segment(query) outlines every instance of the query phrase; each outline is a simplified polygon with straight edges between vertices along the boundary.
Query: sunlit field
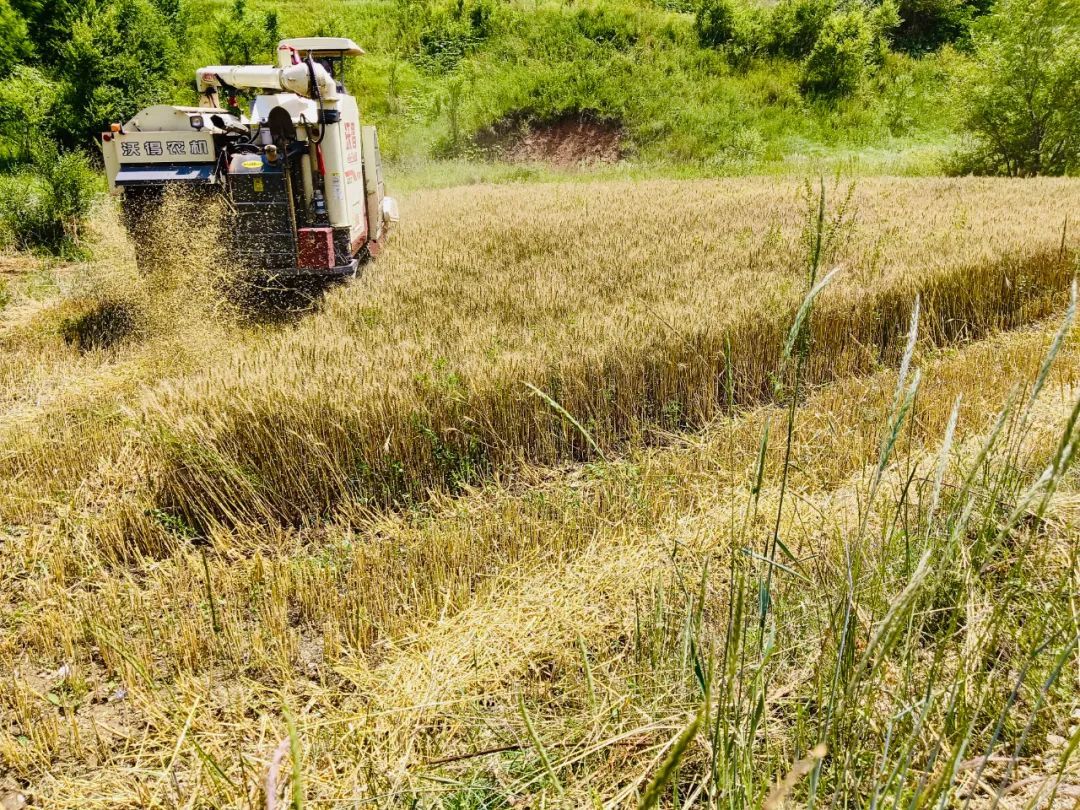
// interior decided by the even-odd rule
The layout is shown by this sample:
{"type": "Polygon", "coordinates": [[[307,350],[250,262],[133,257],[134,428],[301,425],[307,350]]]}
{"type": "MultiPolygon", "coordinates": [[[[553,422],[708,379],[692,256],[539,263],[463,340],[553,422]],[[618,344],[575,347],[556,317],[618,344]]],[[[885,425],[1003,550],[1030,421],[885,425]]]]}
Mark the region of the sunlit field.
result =
{"type": "Polygon", "coordinates": [[[0,794],[19,791],[35,807],[855,807],[1072,807],[1080,796],[1080,569],[1076,456],[1079,346],[1073,326],[1080,184],[1073,180],[867,179],[855,183],[748,177],[735,180],[513,184],[411,192],[386,253],[307,314],[260,318],[220,300],[204,279],[219,276],[215,233],[176,227],[163,235],[160,268],[141,277],[110,207],[98,211],[93,260],[72,266],[14,268],[0,327],[0,472],[0,794]]]}

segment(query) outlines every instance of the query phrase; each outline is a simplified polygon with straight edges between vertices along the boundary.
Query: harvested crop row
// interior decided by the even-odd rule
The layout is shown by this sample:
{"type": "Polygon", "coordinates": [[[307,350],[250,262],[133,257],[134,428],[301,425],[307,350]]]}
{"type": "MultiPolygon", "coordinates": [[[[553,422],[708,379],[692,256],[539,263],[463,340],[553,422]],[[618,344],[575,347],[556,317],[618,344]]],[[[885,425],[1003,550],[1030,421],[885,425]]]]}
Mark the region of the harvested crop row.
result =
{"type": "MultiPolygon", "coordinates": [[[[792,316],[807,290],[805,229],[815,210],[796,183],[757,179],[724,182],[573,185],[455,190],[418,195],[391,252],[371,269],[363,282],[337,294],[322,312],[290,332],[193,377],[160,386],[142,407],[149,443],[147,468],[153,503],[195,531],[248,523],[300,525],[331,516],[345,500],[378,506],[411,503],[434,489],[454,489],[523,461],[550,464],[593,455],[589,438],[525,383],[543,390],[582,425],[602,451],[648,437],[652,430],[701,426],[720,411],[729,348],[736,403],[749,404],[769,399],[792,316]]],[[[862,183],[848,204],[838,191],[826,223],[826,269],[842,268],[819,301],[807,378],[815,384],[893,361],[917,293],[923,297],[923,335],[935,344],[968,339],[1044,316],[1062,303],[1074,267],[1062,225],[1080,203],[1080,185],[1070,182],[879,180],[862,183]]],[[[123,536],[144,536],[155,529],[146,523],[125,526],[123,536]]]]}
{"type": "MultiPolygon", "coordinates": [[[[232,807],[255,795],[271,752],[283,735],[282,706],[291,706],[303,739],[305,791],[313,803],[377,796],[383,807],[428,795],[432,778],[496,796],[557,794],[521,724],[520,693],[574,806],[594,793],[610,800],[650,778],[654,751],[682,727],[697,704],[695,677],[686,659],[687,603],[670,556],[687,582],[697,583],[699,560],[718,555],[710,580],[708,619],[699,641],[720,655],[727,594],[727,556],[741,544],[757,549],[770,526],[783,452],[776,440],[769,448],[758,518],[740,529],[764,421],[783,422],[779,409],[762,408],[673,447],[641,451],[622,463],[555,477],[525,493],[494,489],[449,502],[429,516],[379,518],[360,533],[342,524],[301,537],[252,531],[262,553],[248,558],[222,544],[206,563],[195,549],[124,572],[86,569],[28,538],[13,540],[11,557],[25,559],[28,571],[16,591],[24,608],[10,617],[0,659],[16,675],[9,701],[0,707],[0,744],[14,773],[33,784],[35,800],[51,807],[82,806],[106,796],[113,806],[136,806],[172,772],[178,794],[232,807]],[[449,758],[518,743],[506,756],[449,758]],[[110,702],[116,678],[126,686],[127,698],[110,702]],[[53,674],[64,663],[70,670],[59,687],[53,674]],[[582,654],[593,662],[589,681],[581,668],[582,654]],[[36,729],[29,743],[16,739],[24,728],[36,729]],[[41,697],[51,688],[65,709],[41,697]]],[[[814,394],[798,412],[791,485],[800,497],[784,523],[784,536],[813,585],[784,576],[775,585],[777,639],[763,698],[769,732],[758,740],[746,719],[756,687],[747,674],[747,702],[723,706],[740,758],[742,790],[757,798],[814,733],[814,717],[793,718],[789,712],[813,702],[837,655],[827,623],[843,592],[842,540],[854,533],[865,465],[874,463],[895,386],[894,373],[843,380],[814,394]]],[[[974,446],[1014,384],[1031,382],[1051,337],[1045,330],[999,336],[928,362],[912,427],[873,516],[859,592],[860,638],[903,588],[924,546],[945,553],[948,519],[924,538],[920,531],[934,486],[925,465],[910,495],[910,529],[895,521],[896,499],[911,463],[934,455],[958,393],[965,397],[955,445],[974,446]]],[[[985,659],[991,705],[974,722],[970,745],[981,751],[1010,685],[1014,646],[1030,643],[1019,628],[1038,613],[1054,580],[1067,571],[1068,513],[1063,511],[1039,533],[1037,549],[1006,593],[1005,652],[984,635],[989,599],[1003,574],[959,588],[948,565],[935,575],[908,643],[946,650],[939,672],[913,657],[905,671],[888,662],[888,706],[876,691],[844,715],[862,722],[857,735],[837,732],[859,758],[882,754],[890,713],[928,692],[941,695],[961,660],[978,662],[987,649],[1006,658],[985,659]],[[938,618],[947,589],[971,624],[954,633],[938,618]]],[[[1076,341],[1062,351],[1043,397],[1039,427],[1054,440],[1068,390],[1076,390],[1076,341]]],[[[1031,748],[1055,756],[1043,739],[1067,718],[1068,692],[1051,695],[1031,748]]],[[[936,733],[921,738],[909,755],[936,778],[926,789],[951,789],[931,760],[936,733]]],[[[707,741],[696,741],[679,784],[687,791],[707,769],[707,741]]],[[[1001,453],[1029,475],[1041,468],[1043,455],[1001,453]]],[[[947,480],[952,493],[971,452],[957,452],[947,480]]],[[[1041,684],[1054,651],[1039,658],[1030,682],[1041,684]]],[[[1037,692],[1027,689],[1014,713],[1022,720],[1037,692]]],[[[878,778],[869,768],[854,770],[861,790],[878,778]]],[[[754,672],[756,642],[748,635],[748,673],[754,672]]],[[[823,790],[833,796],[846,788],[828,777],[823,790]]],[[[1067,621],[1067,601],[1049,603],[1067,621]]],[[[1004,740],[1015,739],[1017,721],[1010,720],[1004,740]]],[[[1005,550],[993,565],[1012,564],[1005,550]]],[[[740,553],[739,570],[754,563],[740,553]]]]}

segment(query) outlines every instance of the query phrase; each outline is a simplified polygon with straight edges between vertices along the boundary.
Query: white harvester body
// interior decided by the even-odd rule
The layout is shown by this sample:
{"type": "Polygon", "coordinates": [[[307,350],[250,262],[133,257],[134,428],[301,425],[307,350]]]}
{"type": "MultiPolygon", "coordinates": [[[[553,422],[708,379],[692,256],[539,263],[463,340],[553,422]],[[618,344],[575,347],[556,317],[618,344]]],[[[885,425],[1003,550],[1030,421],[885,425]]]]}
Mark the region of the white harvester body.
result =
{"type": "Polygon", "coordinates": [[[145,109],[101,138],[110,190],[123,194],[129,223],[139,221],[139,213],[159,200],[163,190],[173,185],[221,192],[232,203],[234,244],[236,256],[268,274],[280,276],[351,275],[362,260],[378,252],[390,224],[397,219],[396,203],[385,194],[376,128],[362,125],[357,101],[342,87],[343,58],[364,52],[350,39],[317,37],[283,40],[279,45],[277,66],[210,65],[196,71],[197,89],[207,106],[191,107],[159,105],[145,109]],[[232,95],[255,92],[248,113],[241,114],[232,95]],[[231,102],[223,107],[217,95],[228,92],[231,102]]]}

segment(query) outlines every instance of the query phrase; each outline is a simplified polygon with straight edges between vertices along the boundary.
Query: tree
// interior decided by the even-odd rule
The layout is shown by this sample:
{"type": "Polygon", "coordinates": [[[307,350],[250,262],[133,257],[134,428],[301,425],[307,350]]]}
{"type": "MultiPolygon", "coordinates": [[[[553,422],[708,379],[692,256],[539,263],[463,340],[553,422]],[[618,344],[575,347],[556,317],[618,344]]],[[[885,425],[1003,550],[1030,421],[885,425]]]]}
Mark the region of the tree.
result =
{"type": "Polygon", "coordinates": [[[973,32],[974,58],[958,82],[957,97],[972,144],[957,160],[955,171],[1000,174],[1012,176],[1057,175],[1080,171],[1080,0],[1001,0],[996,10],[978,23],[973,32]]]}
{"type": "Polygon", "coordinates": [[[28,61],[34,55],[34,46],[29,34],[27,22],[23,16],[6,0],[0,0],[0,42],[4,42],[4,60],[0,65],[0,77],[7,75],[18,63],[28,61]]]}
{"type": "Polygon", "coordinates": [[[219,16],[215,26],[215,42],[221,63],[246,65],[275,62],[277,44],[280,38],[279,23],[277,13],[272,11],[262,15],[253,15],[248,13],[245,0],[235,0],[230,11],[219,16]]]}
{"type": "Polygon", "coordinates": [[[168,79],[176,58],[176,50],[169,25],[155,5],[145,0],[113,0],[109,4],[85,13],[72,27],[71,36],[55,69],[61,89],[55,127],[59,141],[68,145],[91,142],[96,133],[113,121],[124,121],[144,107],[167,100],[175,89],[168,79]]]}
{"type": "Polygon", "coordinates": [[[769,24],[769,50],[793,59],[801,59],[810,54],[826,21],[834,9],[834,0],[780,0],[772,11],[769,24]]]}
{"type": "Polygon", "coordinates": [[[871,48],[875,41],[875,32],[865,12],[858,6],[849,11],[834,13],[827,18],[810,53],[804,62],[801,89],[811,94],[829,97],[836,97],[851,94],[860,87],[867,72],[871,57],[871,48]]]}
{"type": "Polygon", "coordinates": [[[50,123],[57,98],[57,86],[38,69],[27,65],[16,65],[11,74],[0,83],[0,159],[12,162],[29,162],[39,150],[41,143],[48,140],[50,123]]]}
{"type": "Polygon", "coordinates": [[[896,32],[895,42],[898,48],[913,53],[933,50],[945,44],[965,37],[973,20],[987,11],[991,4],[991,0],[900,0],[899,5],[900,24],[896,32]]]}

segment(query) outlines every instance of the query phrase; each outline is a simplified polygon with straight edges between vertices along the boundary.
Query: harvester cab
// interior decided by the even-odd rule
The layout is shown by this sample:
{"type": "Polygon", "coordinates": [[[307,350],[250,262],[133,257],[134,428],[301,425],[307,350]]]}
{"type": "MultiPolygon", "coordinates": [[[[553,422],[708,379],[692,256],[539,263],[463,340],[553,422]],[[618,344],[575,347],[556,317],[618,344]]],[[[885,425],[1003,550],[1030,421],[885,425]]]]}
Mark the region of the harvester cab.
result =
{"type": "Polygon", "coordinates": [[[142,247],[152,236],[145,229],[169,187],[197,190],[222,197],[231,212],[229,250],[238,267],[285,285],[305,279],[324,280],[352,276],[364,261],[377,254],[398,214],[395,201],[385,193],[376,127],[362,124],[356,100],[342,86],[344,59],[364,53],[350,38],[312,37],[281,40],[276,66],[208,66],[195,71],[201,107],[151,106],[101,135],[104,159],[111,192],[122,195],[125,225],[132,234],[140,264],[145,261],[142,247]],[[237,92],[254,95],[247,113],[238,107],[237,92]]]}

